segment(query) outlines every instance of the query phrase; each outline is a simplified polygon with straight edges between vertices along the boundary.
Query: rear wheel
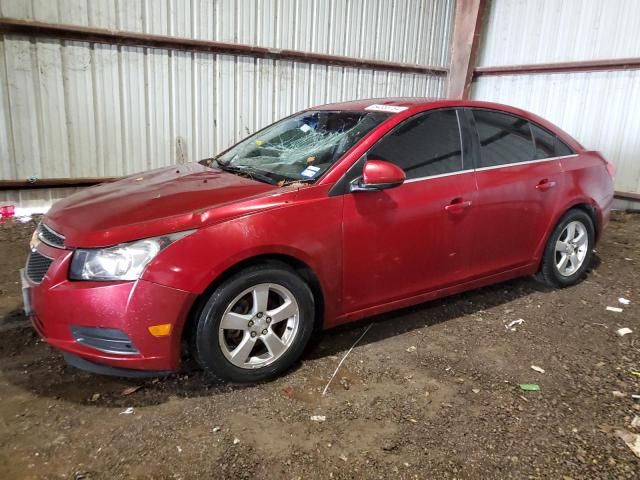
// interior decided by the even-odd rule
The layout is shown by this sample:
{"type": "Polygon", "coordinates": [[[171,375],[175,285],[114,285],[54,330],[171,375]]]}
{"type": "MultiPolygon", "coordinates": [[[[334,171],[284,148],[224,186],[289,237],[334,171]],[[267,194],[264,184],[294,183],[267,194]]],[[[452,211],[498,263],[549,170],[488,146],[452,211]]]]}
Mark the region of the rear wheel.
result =
{"type": "Polygon", "coordinates": [[[252,267],[232,276],[210,295],[197,317],[191,344],[193,355],[198,363],[210,376],[223,380],[241,383],[255,382],[272,378],[288,369],[301,355],[311,335],[314,322],[314,307],[312,294],[308,286],[294,271],[283,264],[252,267]]]}
{"type": "Polygon", "coordinates": [[[560,221],[548,241],[542,262],[540,276],[547,285],[554,287],[564,287],[574,284],[581,279],[591,263],[595,238],[595,231],[593,223],[589,215],[585,211],[573,209],[567,212],[560,221]]]}

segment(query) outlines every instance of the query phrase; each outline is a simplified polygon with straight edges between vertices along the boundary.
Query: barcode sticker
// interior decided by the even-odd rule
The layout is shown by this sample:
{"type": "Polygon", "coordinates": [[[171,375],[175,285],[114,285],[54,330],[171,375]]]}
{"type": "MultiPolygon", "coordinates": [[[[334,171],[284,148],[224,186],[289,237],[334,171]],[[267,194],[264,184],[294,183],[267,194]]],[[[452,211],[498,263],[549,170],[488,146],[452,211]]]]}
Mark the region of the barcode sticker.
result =
{"type": "Polygon", "coordinates": [[[398,113],[403,111],[407,109],[408,107],[390,105],[386,105],[374,104],[365,108],[365,110],[372,111],[379,111],[393,113],[398,113]]]}

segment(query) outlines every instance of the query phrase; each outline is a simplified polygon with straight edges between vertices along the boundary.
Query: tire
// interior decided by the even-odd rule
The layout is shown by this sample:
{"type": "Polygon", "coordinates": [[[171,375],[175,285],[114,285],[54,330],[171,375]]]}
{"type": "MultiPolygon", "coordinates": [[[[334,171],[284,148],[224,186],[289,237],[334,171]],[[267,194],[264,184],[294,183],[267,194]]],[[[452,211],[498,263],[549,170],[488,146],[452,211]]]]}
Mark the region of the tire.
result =
{"type": "Polygon", "coordinates": [[[573,209],[567,212],[557,224],[546,245],[539,276],[540,280],[548,286],[556,288],[562,288],[576,284],[584,275],[591,264],[595,239],[595,230],[592,219],[585,211],[573,209]],[[585,234],[586,244],[579,237],[580,233],[585,234]],[[573,241],[568,241],[573,225],[573,241]]]}
{"type": "Polygon", "coordinates": [[[212,379],[238,383],[253,383],[272,379],[289,369],[301,356],[312,333],[314,322],[314,300],[310,287],[286,264],[277,263],[247,268],[233,275],[212,292],[196,316],[195,325],[191,333],[191,353],[198,364],[212,379]]]}

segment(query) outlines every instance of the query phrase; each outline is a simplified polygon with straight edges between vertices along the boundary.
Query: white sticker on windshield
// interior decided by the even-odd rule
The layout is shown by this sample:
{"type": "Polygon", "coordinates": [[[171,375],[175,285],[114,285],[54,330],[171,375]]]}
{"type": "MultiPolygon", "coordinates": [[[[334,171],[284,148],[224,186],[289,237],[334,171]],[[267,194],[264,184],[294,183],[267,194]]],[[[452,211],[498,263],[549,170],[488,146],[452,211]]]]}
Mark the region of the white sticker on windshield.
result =
{"type": "Polygon", "coordinates": [[[312,166],[308,166],[305,170],[301,172],[301,175],[305,177],[313,177],[319,172],[320,168],[318,167],[312,166]]]}
{"type": "Polygon", "coordinates": [[[365,110],[372,111],[379,111],[393,113],[398,113],[403,111],[407,109],[408,107],[390,105],[386,105],[374,104],[365,108],[365,110]]]}
{"type": "Polygon", "coordinates": [[[305,133],[311,130],[312,128],[307,124],[304,124],[298,128],[305,133]]]}

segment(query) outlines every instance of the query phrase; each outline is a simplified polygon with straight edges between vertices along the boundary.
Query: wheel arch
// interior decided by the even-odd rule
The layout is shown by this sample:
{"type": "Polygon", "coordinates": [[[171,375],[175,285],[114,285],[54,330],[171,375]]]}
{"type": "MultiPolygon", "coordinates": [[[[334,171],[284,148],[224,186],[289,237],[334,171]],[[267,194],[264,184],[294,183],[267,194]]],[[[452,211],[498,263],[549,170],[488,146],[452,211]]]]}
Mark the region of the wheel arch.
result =
{"type": "Polygon", "coordinates": [[[183,341],[190,337],[196,318],[210,294],[229,278],[235,274],[247,268],[259,265],[285,265],[295,271],[308,285],[313,295],[315,312],[314,321],[314,330],[321,330],[324,325],[325,299],[321,283],[317,275],[309,265],[298,258],[287,254],[272,253],[268,254],[261,254],[246,258],[232,265],[218,275],[196,299],[188,314],[181,333],[181,337],[183,341]]]}
{"type": "Polygon", "coordinates": [[[537,256],[537,264],[538,262],[537,272],[541,268],[544,257],[544,253],[548,242],[555,229],[564,216],[571,210],[580,210],[584,212],[589,216],[593,223],[595,236],[597,242],[601,233],[601,224],[597,208],[589,202],[585,200],[577,200],[558,212],[560,213],[555,217],[548,230],[543,241],[538,249],[537,256]]]}
{"type": "Polygon", "coordinates": [[[596,242],[600,239],[601,230],[600,219],[597,212],[596,207],[588,203],[579,203],[564,211],[563,216],[568,211],[572,209],[581,210],[588,214],[591,219],[593,223],[596,242]]]}

